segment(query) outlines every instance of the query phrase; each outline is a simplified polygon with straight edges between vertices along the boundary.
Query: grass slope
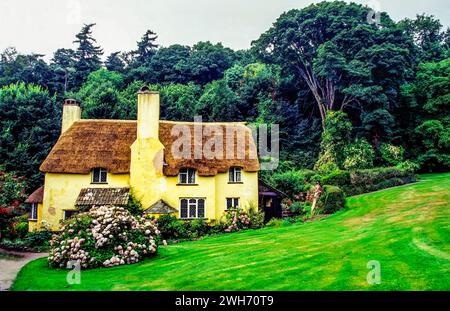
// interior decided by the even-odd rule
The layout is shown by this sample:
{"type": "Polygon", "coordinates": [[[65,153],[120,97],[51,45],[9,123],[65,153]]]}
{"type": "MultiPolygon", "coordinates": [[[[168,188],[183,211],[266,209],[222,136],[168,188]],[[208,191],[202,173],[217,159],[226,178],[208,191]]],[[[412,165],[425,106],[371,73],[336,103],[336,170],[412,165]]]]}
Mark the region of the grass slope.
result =
{"type": "Polygon", "coordinates": [[[182,243],[161,248],[158,256],[135,265],[87,271],[82,271],[80,285],[68,285],[66,281],[67,271],[48,269],[45,259],[33,261],[22,269],[12,290],[450,290],[450,174],[422,175],[423,182],[349,198],[347,209],[320,221],[249,231],[206,238],[199,241],[182,243]],[[366,280],[369,270],[366,265],[372,259],[381,263],[381,285],[369,285],[366,280]]]}

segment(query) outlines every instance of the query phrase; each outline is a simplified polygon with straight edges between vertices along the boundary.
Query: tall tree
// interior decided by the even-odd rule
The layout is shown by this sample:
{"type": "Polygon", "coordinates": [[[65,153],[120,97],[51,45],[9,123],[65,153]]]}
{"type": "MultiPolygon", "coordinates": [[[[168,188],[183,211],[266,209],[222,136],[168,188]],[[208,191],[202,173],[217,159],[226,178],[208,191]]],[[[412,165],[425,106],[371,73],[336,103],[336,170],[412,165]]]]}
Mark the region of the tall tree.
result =
{"type": "Polygon", "coordinates": [[[55,88],[63,95],[70,89],[72,80],[72,76],[75,71],[75,51],[71,49],[65,49],[61,48],[56,51],[51,61],[51,66],[53,70],[53,79],[55,84],[56,84],[55,88]]]}
{"type": "Polygon", "coordinates": [[[52,74],[50,69],[46,62],[42,59],[44,55],[40,54],[19,54],[15,48],[7,48],[0,56],[0,86],[18,82],[32,83],[46,87],[51,87],[50,82],[52,78],[52,74]]]}
{"type": "Polygon", "coordinates": [[[293,75],[299,82],[302,87],[306,86],[312,95],[324,128],[327,111],[332,110],[359,109],[378,109],[387,100],[395,103],[394,96],[408,73],[408,68],[411,64],[410,48],[412,44],[408,37],[403,35],[386,13],[381,13],[380,26],[367,23],[369,8],[356,4],[337,1],[335,2],[323,2],[311,5],[301,10],[292,10],[282,15],[271,28],[253,43],[253,49],[262,60],[278,64],[282,67],[285,75],[293,75]],[[394,85],[387,85],[386,80],[395,81],[394,85]],[[369,105],[374,107],[363,107],[369,105]]]}
{"type": "Polygon", "coordinates": [[[147,30],[145,34],[143,35],[141,39],[137,44],[137,50],[133,52],[135,59],[140,65],[145,64],[150,62],[151,58],[155,53],[158,46],[156,43],[155,43],[158,37],[156,33],[151,30],[147,30]]]}
{"type": "Polygon", "coordinates": [[[123,54],[120,52],[112,52],[107,58],[105,64],[106,68],[111,71],[121,72],[122,73],[124,71],[125,67],[125,62],[123,61],[121,55],[123,54]]]}
{"type": "Polygon", "coordinates": [[[77,87],[80,87],[81,85],[87,78],[90,73],[97,70],[101,67],[102,63],[100,56],[103,55],[103,50],[98,46],[96,46],[96,39],[92,35],[92,28],[97,24],[93,23],[91,24],[85,24],[82,28],[80,32],[76,36],[76,40],[73,42],[79,45],[76,51],[75,58],[76,61],[74,66],[76,70],[74,80],[77,87]]]}
{"type": "MultiPolygon", "coordinates": [[[[446,46],[446,32],[438,19],[431,15],[421,14],[422,15],[417,15],[415,19],[411,19],[407,18],[399,22],[399,26],[412,37],[415,43],[418,47],[420,51],[419,60],[421,62],[435,61],[442,60],[445,56],[447,47],[446,46]]],[[[447,27],[447,32],[450,30],[447,27]]]]}
{"type": "Polygon", "coordinates": [[[206,42],[199,42],[192,47],[189,58],[179,63],[177,68],[189,75],[189,80],[199,84],[204,85],[212,81],[217,80],[222,78],[225,71],[232,66],[235,60],[234,51],[228,48],[225,48],[221,43],[213,44],[208,41],[206,42]]]}
{"type": "Polygon", "coordinates": [[[56,105],[55,98],[50,96],[47,90],[43,90],[40,86],[31,85],[27,85],[22,82],[4,87],[0,89],[0,159],[6,170],[16,172],[21,176],[26,176],[29,180],[29,187],[37,187],[41,181],[41,175],[39,171],[39,166],[48,154],[60,134],[61,107],[56,105]]]}

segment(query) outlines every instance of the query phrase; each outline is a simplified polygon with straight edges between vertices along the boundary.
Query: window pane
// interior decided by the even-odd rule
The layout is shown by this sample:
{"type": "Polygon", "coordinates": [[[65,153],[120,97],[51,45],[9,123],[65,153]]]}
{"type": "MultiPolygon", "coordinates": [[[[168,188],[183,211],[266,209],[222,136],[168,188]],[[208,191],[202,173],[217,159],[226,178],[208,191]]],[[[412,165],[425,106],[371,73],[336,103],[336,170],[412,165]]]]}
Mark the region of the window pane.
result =
{"type": "Polygon", "coordinates": [[[100,176],[100,182],[105,183],[107,182],[107,172],[106,170],[102,170],[100,176]]]}
{"type": "Polygon", "coordinates": [[[99,169],[93,169],[93,177],[92,181],[95,183],[99,182],[100,178],[100,173],[99,169]]]}
{"type": "Polygon", "coordinates": [[[181,173],[180,171],[180,181],[178,181],[182,184],[188,183],[187,182],[187,178],[185,177],[187,177],[185,172],[181,173]]]}
{"type": "Polygon", "coordinates": [[[31,209],[31,219],[36,220],[37,218],[37,204],[35,203],[33,203],[31,209]]]}
{"type": "Polygon", "coordinates": [[[180,213],[180,217],[183,218],[187,218],[188,216],[188,210],[187,205],[188,207],[188,203],[187,199],[182,199],[181,202],[180,213]]]}
{"type": "Polygon", "coordinates": [[[239,207],[239,198],[235,198],[234,201],[234,206],[235,208],[239,207]]]}
{"type": "Polygon", "coordinates": [[[241,169],[236,169],[235,176],[236,176],[235,178],[235,182],[240,182],[241,180],[241,169]]]}
{"type": "Polygon", "coordinates": [[[227,209],[231,209],[232,207],[232,199],[230,198],[225,199],[227,200],[227,209]]]}
{"type": "Polygon", "coordinates": [[[78,212],[74,210],[72,211],[64,211],[64,219],[68,219],[69,218],[78,212]]]}
{"type": "Polygon", "coordinates": [[[196,218],[197,210],[196,212],[197,208],[197,204],[196,203],[192,204],[190,202],[189,207],[189,218],[196,218]]]}
{"type": "Polygon", "coordinates": [[[189,179],[188,183],[193,184],[195,183],[195,170],[191,169],[188,170],[189,179]]]}
{"type": "Polygon", "coordinates": [[[203,199],[199,199],[198,202],[198,218],[205,218],[205,200],[203,199]]]}
{"type": "Polygon", "coordinates": [[[234,182],[234,169],[232,168],[230,168],[229,173],[229,182],[234,182]]]}

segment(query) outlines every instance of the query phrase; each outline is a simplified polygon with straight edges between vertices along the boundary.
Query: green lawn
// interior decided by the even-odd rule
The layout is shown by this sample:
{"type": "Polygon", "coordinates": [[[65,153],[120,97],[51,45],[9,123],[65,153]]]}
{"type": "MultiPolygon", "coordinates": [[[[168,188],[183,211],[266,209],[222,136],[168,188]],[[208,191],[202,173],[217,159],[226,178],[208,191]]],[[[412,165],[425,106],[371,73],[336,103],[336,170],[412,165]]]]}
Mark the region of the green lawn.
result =
{"type": "Polygon", "coordinates": [[[249,231],[206,238],[202,240],[161,247],[158,256],[135,265],[87,271],[81,271],[81,285],[68,285],[66,281],[66,271],[48,269],[44,258],[34,261],[22,268],[12,290],[450,290],[450,173],[421,176],[423,182],[364,195],[348,198],[348,209],[320,221],[249,231]],[[369,285],[365,279],[369,271],[366,264],[371,260],[378,260],[381,266],[381,285],[369,285]]]}

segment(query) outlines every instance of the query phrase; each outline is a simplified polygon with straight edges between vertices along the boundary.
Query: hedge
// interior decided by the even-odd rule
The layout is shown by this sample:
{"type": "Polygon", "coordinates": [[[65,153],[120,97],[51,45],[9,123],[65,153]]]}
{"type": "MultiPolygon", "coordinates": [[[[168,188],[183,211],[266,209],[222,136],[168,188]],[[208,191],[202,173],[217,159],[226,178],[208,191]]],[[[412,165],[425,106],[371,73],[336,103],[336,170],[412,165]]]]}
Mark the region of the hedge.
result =
{"type": "Polygon", "coordinates": [[[412,170],[404,169],[393,167],[383,167],[379,168],[350,171],[337,170],[320,178],[321,184],[338,186],[343,189],[346,195],[356,195],[401,185],[417,181],[416,180],[416,176],[412,170]]]}
{"type": "Polygon", "coordinates": [[[323,188],[323,192],[320,198],[320,205],[319,203],[320,212],[326,214],[331,214],[340,210],[345,207],[345,196],[344,191],[340,188],[336,186],[329,185],[325,185],[323,188]]]}
{"type": "Polygon", "coordinates": [[[356,195],[374,191],[376,191],[391,187],[402,185],[416,181],[416,176],[413,171],[392,167],[388,167],[386,168],[379,168],[355,171],[350,173],[350,185],[346,186],[345,189],[347,195],[356,195]]]}

